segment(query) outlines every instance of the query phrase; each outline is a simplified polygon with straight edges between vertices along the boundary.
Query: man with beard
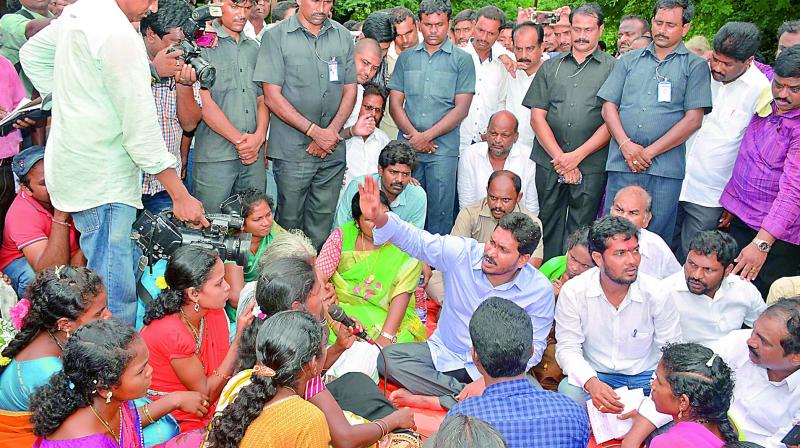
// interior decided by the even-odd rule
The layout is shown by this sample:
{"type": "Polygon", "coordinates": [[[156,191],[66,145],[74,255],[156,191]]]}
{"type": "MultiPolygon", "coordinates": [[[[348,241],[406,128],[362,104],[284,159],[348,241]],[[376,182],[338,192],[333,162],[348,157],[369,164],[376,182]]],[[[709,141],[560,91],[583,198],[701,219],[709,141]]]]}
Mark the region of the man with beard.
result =
{"type": "Polygon", "coordinates": [[[302,230],[318,248],[322,246],[330,231],[345,169],[345,144],[340,133],[355,104],[357,75],[355,69],[353,40],[349,30],[329,18],[333,5],[333,1],[300,0],[297,13],[267,31],[263,39],[254,78],[258,82],[263,82],[264,98],[271,113],[270,128],[270,140],[276,142],[269,149],[278,189],[278,223],[285,228],[302,230]]]}
{"type": "Polygon", "coordinates": [[[783,50],[774,65],[775,72],[771,88],[773,100],[763,107],[759,107],[746,129],[734,167],[732,177],[723,191],[720,203],[727,211],[723,215],[723,224],[730,223],[730,232],[741,248],[733,273],[754,282],[764,296],[775,279],[800,274],[800,146],[800,45],[783,50]]]}
{"type": "Polygon", "coordinates": [[[533,331],[533,351],[525,370],[538,363],[544,350],[553,315],[553,290],[547,279],[527,262],[541,238],[539,228],[529,217],[521,213],[513,212],[502,217],[487,242],[483,245],[472,239],[450,236],[433,235],[404,222],[391,212],[387,213],[381,208],[377,181],[368,177],[359,188],[361,207],[365,217],[375,223],[374,240],[377,245],[390,242],[413,257],[420,259],[443,273],[448,290],[438,327],[427,342],[394,344],[386,348],[378,361],[379,372],[386,380],[402,387],[389,396],[396,406],[410,405],[439,409],[443,407],[449,409],[459,400],[482,393],[484,382],[471,356],[472,344],[468,329],[470,318],[480,304],[489,297],[496,296],[510,300],[523,308],[531,319],[533,331]]]}
{"type": "MultiPolygon", "coordinates": [[[[787,446],[781,441],[800,419],[800,318],[800,297],[782,299],[767,308],[755,322],[752,330],[736,330],[710,346],[731,368],[736,380],[732,401],[728,413],[739,431],[749,442],[771,448],[783,448],[787,446]]],[[[656,413],[654,403],[647,398],[640,407],[632,428],[626,436],[622,444],[624,448],[638,448],[649,434],[657,427],[670,423],[670,416],[656,413]]]]}
{"type": "Polygon", "coordinates": [[[474,29],[477,19],[477,12],[470,9],[465,9],[458,13],[453,20],[453,43],[459,47],[466,47],[472,38],[474,29]]]}
{"type": "Polygon", "coordinates": [[[597,93],[611,72],[616,62],[614,58],[600,49],[598,43],[604,28],[604,14],[598,5],[589,3],[576,8],[570,15],[574,44],[570,50],[544,62],[533,81],[522,103],[531,110],[530,123],[536,136],[530,158],[536,163],[536,184],[541,216],[545,217],[544,227],[545,260],[563,254],[565,237],[581,227],[590,225],[597,216],[605,180],[605,166],[610,135],[602,119],[600,105],[596,99],[597,93]]]}
{"type": "Polygon", "coordinates": [[[607,216],[595,221],[589,232],[589,251],[595,266],[562,286],[556,306],[556,358],[566,376],[559,385],[559,393],[569,396],[586,408],[588,399],[601,413],[620,413],[624,407],[613,389],[625,386],[631,389],[642,387],[649,396],[651,378],[665,344],[680,340],[681,331],[677,309],[661,291],[659,281],[638,272],[640,260],[637,227],[621,217],[607,216]]]}
{"type": "Polygon", "coordinates": [[[387,93],[385,89],[377,84],[370,82],[358,88],[363,89],[363,98],[359,103],[357,122],[352,127],[347,127],[343,130],[346,140],[346,170],[342,190],[356,177],[377,172],[379,155],[383,149],[391,140],[378,126],[383,118],[387,93]]]}
{"type": "Polygon", "coordinates": [[[519,123],[519,135],[518,144],[525,148],[526,154],[530,154],[535,136],[531,124],[530,118],[531,114],[530,109],[524,106],[523,102],[533,80],[544,60],[542,56],[543,46],[543,36],[544,32],[542,26],[529,21],[515,25],[512,32],[512,48],[516,61],[516,73],[513,78],[509,72],[507,79],[508,86],[505,105],[505,109],[514,114],[519,123]]]}
{"type": "Polygon", "coordinates": [[[723,211],[718,201],[731,175],[740,144],[760,96],[769,85],[767,78],[753,63],[755,54],[759,47],[761,33],[753,23],[729,22],[718,31],[714,39],[710,63],[712,78],[711,85],[713,110],[703,117],[703,126],[691,136],[686,144],[686,171],[681,189],[674,236],[671,242],[679,260],[685,260],[689,244],[700,231],[716,229],[723,211]]]}
{"type": "Polygon", "coordinates": [[[618,57],[633,50],[632,44],[638,37],[650,35],[650,25],[643,17],[636,15],[627,15],[621,19],[618,31],[617,50],[618,57]]]}
{"type": "Polygon", "coordinates": [[[699,232],[690,243],[688,256],[682,272],[678,272],[662,281],[662,286],[679,311],[683,342],[694,342],[708,346],[732,331],[741,329],[743,324],[750,327],[766,308],[763,298],[755,286],[735,275],[731,275],[734,265],[734,258],[738,253],[738,248],[734,238],[717,230],[699,232]]]}
{"type": "Polygon", "coordinates": [[[468,147],[462,154],[459,161],[458,178],[458,198],[461,209],[478,202],[485,194],[485,188],[490,177],[495,171],[508,170],[517,174],[521,179],[522,188],[520,194],[524,194],[523,204],[533,214],[538,215],[539,209],[536,192],[535,175],[535,166],[529,157],[524,146],[518,144],[518,122],[514,115],[508,111],[502,110],[491,116],[485,141],[476,143],[468,147]]]}

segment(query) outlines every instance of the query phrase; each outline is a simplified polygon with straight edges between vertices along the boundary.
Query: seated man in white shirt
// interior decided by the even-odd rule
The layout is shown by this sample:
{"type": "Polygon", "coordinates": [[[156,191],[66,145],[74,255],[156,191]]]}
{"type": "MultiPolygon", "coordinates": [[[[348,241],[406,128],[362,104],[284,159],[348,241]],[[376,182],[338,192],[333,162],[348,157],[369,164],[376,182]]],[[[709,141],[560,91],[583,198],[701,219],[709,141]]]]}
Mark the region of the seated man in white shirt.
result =
{"type": "MultiPolygon", "coordinates": [[[[781,300],[770,306],[755,322],[752,330],[737,330],[720,340],[711,347],[733,370],[736,380],[732,401],[728,414],[746,440],[767,448],[787,448],[781,441],[796,422],[800,421],[800,298],[781,300]]],[[[652,433],[658,425],[664,427],[671,421],[670,416],[656,412],[653,402],[648,399],[639,407],[639,414],[634,416],[634,425],[625,438],[621,447],[628,448],[639,447],[646,437],[652,433]]]]}
{"type": "Polygon", "coordinates": [[[589,251],[596,266],[565,283],[560,292],[555,314],[556,328],[556,360],[566,376],[559,385],[559,392],[572,398],[585,408],[589,399],[601,413],[620,413],[624,408],[613,389],[625,386],[631,389],[642,388],[647,396],[650,392],[650,381],[661,354],[661,349],[666,343],[678,341],[681,336],[678,312],[673,304],[661,290],[658,280],[638,272],[640,259],[637,227],[621,217],[607,216],[595,221],[589,232],[589,251]]]}
{"type": "Polygon", "coordinates": [[[460,209],[477,202],[485,196],[485,188],[492,173],[501,170],[509,170],[518,175],[522,181],[523,204],[528,210],[537,215],[539,210],[535,179],[535,164],[530,158],[530,154],[523,145],[518,144],[518,122],[516,118],[511,112],[504,110],[494,114],[490,119],[485,142],[479,142],[472,145],[462,152],[459,160],[457,189],[460,209]]]}
{"type": "Polygon", "coordinates": [[[683,271],[676,273],[662,281],[663,290],[667,292],[670,301],[674,303],[680,315],[680,323],[684,342],[694,342],[708,346],[733,331],[741,329],[743,324],[750,327],[766,308],[763,298],[757,288],[751,283],[741,279],[738,275],[731,275],[735,258],[739,252],[736,241],[729,235],[718,230],[699,232],[689,244],[689,250],[683,271]]]}
{"type": "Polygon", "coordinates": [[[377,173],[379,155],[382,150],[391,140],[384,131],[378,128],[384,114],[387,95],[387,90],[371,82],[359,87],[359,90],[363,89],[363,95],[358,112],[357,125],[344,129],[345,137],[349,136],[346,141],[346,171],[343,179],[342,190],[356,177],[377,173]],[[366,125],[363,129],[358,125],[362,123],[366,125]],[[359,135],[365,132],[369,132],[364,135],[359,135]]]}
{"type": "Polygon", "coordinates": [[[630,185],[618,191],[609,210],[611,215],[625,218],[634,224],[639,230],[639,240],[641,260],[640,272],[659,279],[663,279],[681,270],[681,266],[665,241],[658,235],[646,229],[652,218],[651,204],[652,198],[649,192],[639,185],[630,185]]]}

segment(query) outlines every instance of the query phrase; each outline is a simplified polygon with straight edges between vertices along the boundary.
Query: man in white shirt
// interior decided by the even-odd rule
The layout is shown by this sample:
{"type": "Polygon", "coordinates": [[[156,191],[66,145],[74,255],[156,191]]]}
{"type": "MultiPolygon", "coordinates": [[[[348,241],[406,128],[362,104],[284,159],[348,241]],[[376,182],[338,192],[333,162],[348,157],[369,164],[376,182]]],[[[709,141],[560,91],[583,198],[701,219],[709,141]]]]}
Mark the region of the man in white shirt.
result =
{"type": "Polygon", "coordinates": [[[632,222],[639,230],[639,240],[641,259],[640,271],[658,279],[663,279],[677,272],[681,271],[681,267],[670,248],[660,236],[646,229],[652,218],[651,205],[652,201],[650,193],[642,187],[637,185],[631,185],[620,190],[614,198],[610,211],[611,215],[625,218],[632,222]]]}
{"type": "Polygon", "coordinates": [[[478,11],[478,18],[475,24],[472,41],[463,48],[472,57],[476,72],[475,93],[467,116],[460,124],[460,154],[473,143],[481,141],[481,134],[485,131],[490,117],[496,112],[502,109],[506,101],[507,81],[507,70],[498,57],[503,53],[499,53],[493,48],[499,35],[500,27],[505,21],[505,14],[499,8],[490,5],[482,8],[478,11]]]}
{"type": "MultiPolygon", "coordinates": [[[[770,306],[755,322],[752,330],[738,330],[721,339],[711,347],[733,370],[736,380],[729,415],[746,439],[766,448],[787,448],[781,440],[800,419],[800,298],[782,300],[770,306]]],[[[653,402],[648,399],[640,406],[639,415],[635,416],[633,426],[623,441],[623,448],[638,448],[647,436],[658,426],[662,426],[670,422],[670,416],[656,412],[653,402]]]]}
{"type": "Polygon", "coordinates": [[[541,25],[530,22],[524,22],[515,26],[512,31],[513,51],[518,66],[514,78],[509,73],[506,80],[508,85],[505,105],[505,109],[514,114],[519,123],[519,135],[518,144],[526,149],[526,153],[530,156],[535,136],[531,124],[531,112],[529,108],[525,107],[522,103],[538,70],[544,60],[542,56],[543,29],[541,25]]]}
{"type": "Polygon", "coordinates": [[[770,84],[766,76],[753,64],[754,56],[760,45],[760,31],[753,23],[729,22],[720,29],[715,36],[710,64],[712,76],[711,85],[713,108],[711,112],[703,117],[702,127],[689,138],[686,145],[686,171],[680,194],[673,245],[680,260],[685,260],[689,244],[698,232],[717,228],[723,209],[719,202],[723,190],[730,178],[743,136],[753,114],[760,95],[770,84]]]}
{"type": "Polygon", "coordinates": [[[678,313],[674,305],[660,290],[659,281],[639,272],[639,245],[636,226],[621,217],[607,216],[595,221],[589,232],[589,251],[596,266],[564,284],[560,292],[555,314],[556,328],[556,360],[566,376],[559,385],[559,393],[569,396],[585,407],[588,399],[602,413],[619,413],[624,409],[613,389],[625,386],[629,388],[642,388],[649,396],[651,376],[660,359],[661,349],[666,343],[678,341],[681,336],[678,313]]]}
{"type": "Polygon", "coordinates": [[[384,88],[369,81],[365,86],[359,85],[359,91],[363,90],[363,97],[358,110],[358,123],[366,123],[366,128],[360,132],[370,132],[365,135],[360,135],[356,127],[345,127],[344,132],[346,139],[346,168],[342,186],[343,190],[355,177],[376,173],[378,166],[378,158],[382,150],[391,140],[382,130],[378,128],[383,117],[387,93],[384,88]]]}
{"type": "Polygon", "coordinates": [[[694,237],[689,246],[688,256],[682,272],[678,272],[662,281],[663,289],[678,309],[683,337],[683,342],[694,342],[708,346],[733,331],[741,329],[743,324],[750,327],[766,308],[763,298],[757,288],[751,283],[743,280],[737,275],[730,275],[734,265],[734,260],[739,252],[736,242],[730,235],[717,230],[701,232],[694,237]]]}
{"type": "Polygon", "coordinates": [[[476,202],[485,196],[485,188],[492,173],[499,170],[510,170],[522,178],[523,206],[538,216],[539,210],[535,179],[535,165],[530,159],[523,146],[517,144],[518,138],[518,121],[511,112],[504,110],[496,113],[491,117],[485,142],[479,142],[472,145],[463,151],[459,159],[458,178],[458,192],[459,208],[463,208],[476,202]]]}
{"type": "MultiPolygon", "coordinates": [[[[365,38],[360,40],[355,44],[354,51],[354,56],[357,79],[357,89],[356,102],[353,109],[345,124],[342,131],[344,133],[347,129],[355,124],[360,115],[361,103],[364,93],[364,85],[372,80],[375,76],[382,60],[382,51],[378,42],[373,39],[365,38]]],[[[345,133],[344,138],[349,138],[345,133]]]]}

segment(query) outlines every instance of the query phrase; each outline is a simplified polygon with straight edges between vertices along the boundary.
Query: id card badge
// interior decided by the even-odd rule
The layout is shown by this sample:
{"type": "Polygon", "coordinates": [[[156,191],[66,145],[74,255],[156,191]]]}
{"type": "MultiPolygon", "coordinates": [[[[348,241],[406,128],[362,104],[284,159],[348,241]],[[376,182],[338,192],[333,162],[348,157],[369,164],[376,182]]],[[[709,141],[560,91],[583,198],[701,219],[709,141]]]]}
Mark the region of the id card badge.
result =
{"type": "Polygon", "coordinates": [[[658,83],[658,93],[657,98],[658,102],[664,102],[668,103],[671,102],[671,82],[666,80],[658,83]]]}
{"type": "Polygon", "coordinates": [[[329,77],[329,81],[332,82],[337,82],[339,81],[338,74],[338,62],[337,62],[335,57],[332,57],[332,58],[328,64],[329,77]]]}

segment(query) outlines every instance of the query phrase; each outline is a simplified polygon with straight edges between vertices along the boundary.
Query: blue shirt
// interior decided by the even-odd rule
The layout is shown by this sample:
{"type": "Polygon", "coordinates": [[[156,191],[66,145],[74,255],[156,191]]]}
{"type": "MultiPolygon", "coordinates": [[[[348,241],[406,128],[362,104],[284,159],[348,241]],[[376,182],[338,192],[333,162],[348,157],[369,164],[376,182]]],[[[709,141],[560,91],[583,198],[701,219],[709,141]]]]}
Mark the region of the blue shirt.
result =
{"type": "MultiPolygon", "coordinates": [[[[401,53],[397,60],[388,88],[405,94],[405,111],[413,127],[420,132],[427,131],[455,107],[455,96],[459,94],[474,94],[476,75],[472,57],[465,51],[455,46],[448,38],[437,51],[430,56],[423,41],[413,48],[401,53]]],[[[459,130],[460,124],[456,124],[454,128],[434,140],[438,147],[434,155],[457,157],[460,143],[459,130]]],[[[398,136],[398,140],[406,141],[401,131],[398,136]]],[[[424,153],[418,156],[430,157],[424,153]]]]}
{"type": "MultiPolygon", "coordinates": [[[[710,84],[711,76],[707,61],[689,51],[682,42],[661,61],[656,56],[653,42],[648,47],[626,53],[615,65],[609,76],[597,94],[600,99],[617,105],[622,126],[632,141],[646,148],[660,138],[684,117],[688,110],[703,108],[705,113],[711,112],[712,102],[710,84]],[[659,82],[666,81],[670,83],[671,101],[658,102],[659,82]]],[[[685,142],[681,144],[652,159],[652,165],[646,170],[646,174],[683,180],[685,169],[685,142]]],[[[616,172],[630,172],[619,148],[618,142],[611,138],[606,170],[616,172]]]]}
{"type": "Polygon", "coordinates": [[[52,375],[62,370],[62,361],[59,357],[49,356],[20,362],[13,360],[9,363],[0,375],[0,409],[8,411],[29,411],[29,400],[32,393],[41,386],[47,384],[52,375]]]}
{"type": "Polygon", "coordinates": [[[490,297],[497,296],[514,302],[529,314],[533,327],[533,355],[528,364],[528,369],[539,362],[546,347],[546,340],[553,322],[555,301],[552,285],[544,275],[526,263],[510,282],[495,287],[489,281],[481,266],[484,255],[484,246],[473,239],[447,235],[443,236],[430,234],[403,221],[396,215],[390,212],[388,222],[382,227],[373,229],[374,242],[379,245],[389,241],[411,256],[427,263],[443,273],[446,294],[437,328],[428,341],[434,366],[440,373],[465,368],[473,380],[481,377],[473,362],[471,353],[472,345],[468,327],[473,313],[482,302],[490,297]]]}
{"type": "Polygon", "coordinates": [[[488,387],[481,396],[471,397],[457,404],[449,411],[448,416],[458,414],[480,418],[490,424],[502,434],[509,448],[585,448],[589,441],[590,431],[587,413],[572,399],[556,393],[535,388],[528,379],[518,379],[494,384],[488,387]]]}
{"type": "MultiPolygon", "coordinates": [[[[427,198],[425,190],[422,187],[408,184],[390,205],[393,212],[395,213],[403,220],[410,223],[418,228],[424,228],[425,224],[427,208],[427,198]]],[[[364,176],[363,175],[353,179],[348,185],[340,198],[332,228],[335,229],[348,222],[353,220],[352,213],[352,199],[358,191],[358,187],[359,183],[363,183],[364,176]]],[[[373,174],[380,188],[382,189],[382,184],[379,174],[373,174]]]]}

